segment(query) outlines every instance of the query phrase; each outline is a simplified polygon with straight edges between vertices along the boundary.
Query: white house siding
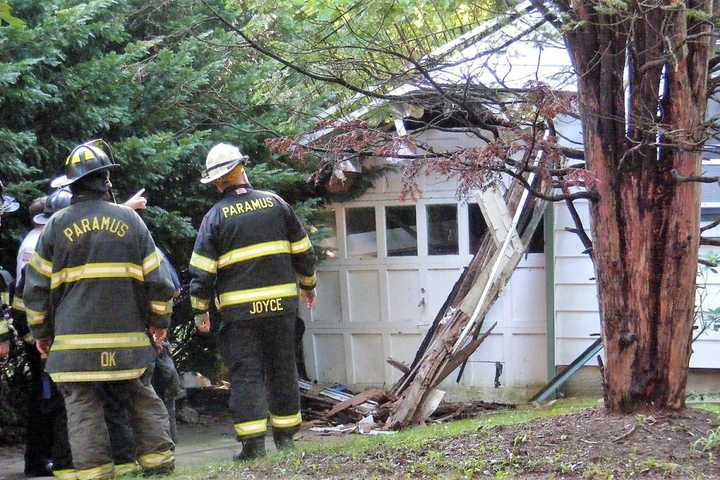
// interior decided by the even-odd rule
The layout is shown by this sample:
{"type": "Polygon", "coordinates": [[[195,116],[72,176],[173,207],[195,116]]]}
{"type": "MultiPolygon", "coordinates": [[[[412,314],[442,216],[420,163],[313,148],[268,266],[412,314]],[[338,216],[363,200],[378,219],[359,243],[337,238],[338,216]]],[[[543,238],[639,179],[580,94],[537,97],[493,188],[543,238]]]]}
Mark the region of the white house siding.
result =
{"type": "MultiPolygon", "coordinates": [[[[565,205],[557,204],[555,208],[555,295],[556,365],[567,365],[581,352],[595,340],[592,335],[600,332],[599,312],[596,286],[592,264],[588,256],[581,253],[584,249],[576,234],[565,231],[565,227],[575,227],[565,205]]],[[[693,353],[690,364],[690,368],[720,368],[720,333],[709,329],[693,344],[693,353]]],[[[703,302],[703,310],[720,307],[720,274],[708,272],[706,286],[707,293],[703,302]]],[[[589,206],[587,201],[577,201],[576,206],[586,228],[590,228],[589,206]]],[[[705,234],[720,236],[719,228],[705,234]]],[[[587,365],[598,365],[593,358],[587,365]]],[[[707,252],[713,249],[704,247],[701,252],[707,252]]]]}

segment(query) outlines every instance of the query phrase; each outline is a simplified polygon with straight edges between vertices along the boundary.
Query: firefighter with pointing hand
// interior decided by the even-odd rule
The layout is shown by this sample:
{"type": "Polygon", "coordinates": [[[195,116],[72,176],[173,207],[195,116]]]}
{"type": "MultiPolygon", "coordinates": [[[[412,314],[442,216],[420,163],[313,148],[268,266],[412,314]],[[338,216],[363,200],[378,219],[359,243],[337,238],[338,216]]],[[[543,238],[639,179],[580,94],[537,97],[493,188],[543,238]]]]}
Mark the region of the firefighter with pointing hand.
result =
{"type": "Polygon", "coordinates": [[[201,183],[212,183],[224,197],[206,213],[199,230],[190,263],[190,294],[198,330],[205,333],[211,329],[208,311],[211,301],[215,301],[220,311],[219,349],[225,364],[230,370],[232,387],[230,403],[237,437],[242,443],[242,452],[234,459],[243,460],[265,455],[264,437],[270,423],[277,448],[291,448],[293,435],[301,423],[300,407],[295,356],[295,327],[299,297],[312,309],[315,302],[315,255],[307,234],[289,205],[275,193],[252,189],[245,171],[246,158],[236,146],[220,143],[209,151],[201,183]],[[266,378],[269,391],[266,399],[266,378]]]}
{"type": "Polygon", "coordinates": [[[66,175],[53,182],[54,187],[69,185],[73,195],[70,206],[54,214],[45,227],[29,265],[23,295],[28,321],[39,350],[49,355],[46,369],[63,394],[68,418],[68,430],[76,476],[79,480],[113,478],[115,473],[108,431],[103,413],[102,393],[112,397],[127,407],[136,440],[138,461],[145,473],[163,473],[174,469],[174,444],[170,438],[167,410],[150,385],[151,364],[156,359],[152,339],[157,345],[164,340],[172,309],[173,284],[160,265],[161,261],[147,226],[132,209],[109,201],[112,196],[109,170],[118,166],[110,158],[101,140],[78,145],[70,154],[65,163],[66,175]]]}

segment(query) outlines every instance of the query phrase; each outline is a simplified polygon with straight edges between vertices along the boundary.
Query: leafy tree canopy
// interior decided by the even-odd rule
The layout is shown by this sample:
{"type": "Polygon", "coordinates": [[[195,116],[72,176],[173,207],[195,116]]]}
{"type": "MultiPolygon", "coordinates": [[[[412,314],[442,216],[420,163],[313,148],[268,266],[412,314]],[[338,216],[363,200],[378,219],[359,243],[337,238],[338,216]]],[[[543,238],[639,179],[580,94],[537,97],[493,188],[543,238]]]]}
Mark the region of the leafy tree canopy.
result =
{"type": "MultiPolygon", "coordinates": [[[[145,186],[151,207],[143,215],[160,243],[180,267],[186,264],[199,220],[218,194],[197,182],[207,149],[218,140],[235,143],[252,156],[250,175],[255,187],[273,189],[297,202],[310,197],[303,165],[292,165],[272,158],[262,144],[268,136],[295,132],[306,120],[291,111],[294,104],[311,105],[324,99],[314,91],[312,95],[290,75],[284,74],[277,65],[246,51],[228,58],[228,47],[239,43],[237,36],[207,18],[207,7],[195,1],[97,0],[83,3],[75,0],[17,0],[0,3],[0,109],[0,170],[11,192],[26,207],[33,198],[49,192],[47,181],[60,172],[64,158],[77,143],[101,137],[111,144],[113,156],[124,168],[112,177],[120,201],[145,186]]],[[[17,243],[29,226],[25,209],[12,216],[2,232],[1,264],[11,269],[17,243]]],[[[298,209],[307,216],[313,213],[316,200],[298,209]]],[[[233,14],[224,10],[221,2],[210,3],[232,19],[233,14]]]]}

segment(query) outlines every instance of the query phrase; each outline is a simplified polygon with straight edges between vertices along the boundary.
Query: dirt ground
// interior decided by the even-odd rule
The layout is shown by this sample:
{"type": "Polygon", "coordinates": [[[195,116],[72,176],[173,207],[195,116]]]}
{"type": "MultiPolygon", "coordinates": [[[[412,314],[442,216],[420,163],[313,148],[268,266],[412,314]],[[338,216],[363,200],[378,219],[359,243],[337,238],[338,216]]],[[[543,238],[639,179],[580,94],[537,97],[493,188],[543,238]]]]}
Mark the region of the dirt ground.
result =
{"type": "Polygon", "coordinates": [[[428,441],[420,448],[405,448],[401,445],[376,447],[359,455],[334,451],[330,454],[319,452],[305,455],[300,465],[294,457],[271,464],[248,467],[238,478],[513,478],[546,479],[705,478],[720,478],[720,467],[715,457],[720,451],[716,446],[713,451],[705,452],[697,441],[706,437],[717,421],[715,414],[689,409],[681,414],[669,416],[647,414],[628,416],[607,414],[602,410],[596,409],[559,417],[545,418],[514,426],[485,428],[453,438],[428,441]]]}

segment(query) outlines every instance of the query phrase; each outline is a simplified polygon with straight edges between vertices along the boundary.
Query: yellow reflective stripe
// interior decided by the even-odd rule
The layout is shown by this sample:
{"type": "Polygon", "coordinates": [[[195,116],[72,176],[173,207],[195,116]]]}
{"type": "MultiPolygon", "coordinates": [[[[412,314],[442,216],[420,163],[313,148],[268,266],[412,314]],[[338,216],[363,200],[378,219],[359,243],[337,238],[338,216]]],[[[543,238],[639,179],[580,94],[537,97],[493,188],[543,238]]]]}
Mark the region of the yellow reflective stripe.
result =
{"type": "Polygon", "coordinates": [[[20,311],[24,311],[26,310],[24,302],[20,297],[16,296],[13,298],[12,307],[16,310],[20,311]]]}
{"type": "Polygon", "coordinates": [[[0,335],[3,335],[9,333],[9,326],[7,321],[5,320],[0,320],[0,335]]]}
{"type": "Polygon", "coordinates": [[[215,274],[217,271],[217,262],[207,257],[203,256],[194,251],[190,260],[190,265],[202,270],[215,274]]]}
{"type": "Polygon", "coordinates": [[[129,463],[117,465],[116,464],[114,468],[115,476],[121,476],[136,473],[140,471],[140,465],[134,461],[133,463],[129,463]]]}
{"type": "Polygon", "coordinates": [[[170,450],[160,452],[141,455],[138,459],[138,461],[143,468],[144,469],[154,469],[168,465],[173,464],[175,457],[174,452],[170,450]]]}
{"type": "Polygon", "coordinates": [[[317,277],[315,273],[314,272],[312,276],[308,276],[298,275],[298,277],[300,285],[307,287],[315,287],[317,283],[317,277]]]}
{"type": "Polygon", "coordinates": [[[77,478],[79,480],[89,480],[112,479],[114,476],[114,465],[111,463],[87,469],[81,470],[80,469],[76,470],[77,478]]]}
{"type": "Polygon", "coordinates": [[[34,252],[29,263],[37,272],[45,276],[50,277],[52,273],[52,263],[42,257],[36,252],[34,252]]]}
{"type": "Polygon", "coordinates": [[[293,254],[298,254],[303,253],[311,249],[312,245],[307,235],[305,237],[298,241],[290,244],[291,252],[293,254]]]}
{"type": "Polygon", "coordinates": [[[0,293],[0,303],[3,304],[7,305],[10,304],[10,297],[9,292],[5,291],[1,292],[0,293]]]}
{"type": "Polygon", "coordinates": [[[160,266],[161,260],[159,254],[155,251],[146,257],[143,261],[142,270],[144,275],[148,275],[160,266]]]}
{"type": "Polygon", "coordinates": [[[245,422],[235,424],[234,426],[237,436],[241,437],[259,434],[267,431],[267,418],[261,419],[245,422]]]}
{"type": "Polygon", "coordinates": [[[112,349],[145,347],[150,345],[150,341],[147,335],[141,332],[131,332],[127,333],[112,333],[59,335],[55,337],[52,347],[52,351],[63,350],[107,349],[112,349]]]}
{"type": "Polygon", "coordinates": [[[232,305],[241,304],[262,300],[296,296],[297,294],[297,286],[294,282],[287,284],[283,284],[267,287],[252,289],[233,291],[224,293],[219,296],[219,301],[220,307],[224,307],[232,305]]]}
{"type": "Polygon", "coordinates": [[[200,310],[207,310],[209,307],[209,300],[207,299],[202,299],[198,297],[192,296],[190,297],[191,301],[191,306],[193,309],[200,310]]]}
{"type": "Polygon", "coordinates": [[[141,377],[146,368],[140,368],[136,369],[107,371],[98,371],[66,372],[50,373],[52,380],[59,383],[66,382],[87,382],[110,381],[115,381],[130,380],[141,377]]]}
{"type": "Polygon", "coordinates": [[[290,428],[295,427],[301,424],[302,420],[301,413],[297,412],[296,414],[285,416],[277,416],[271,415],[270,419],[272,424],[273,428],[290,428]]]}
{"type": "Polygon", "coordinates": [[[30,308],[26,306],[27,321],[30,326],[40,325],[44,323],[46,317],[46,313],[41,311],[37,311],[30,308]]]}
{"type": "Polygon", "coordinates": [[[131,278],[142,282],[144,278],[142,267],[136,264],[124,262],[115,262],[113,263],[90,263],[74,267],[69,267],[56,272],[51,275],[51,289],[56,288],[63,284],[85,279],[122,278],[131,278]]]}
{"type": "Polygon", "coordinates": [[[53,470],[53,476],[60,480],[74,480],[78,479],[76,470],[72,469],[65,469],[61,470],[53,470]]]}
{"type": "Polygon", "coordinates": [[[218,260],[217,268],[219,269],[232,264],[249,260],[265,256],[281,254],[290,254],[290,243],[284,239],[280,241],[273,241],[260,243],[232,250],[220,256],[218,260]]]}
{"type": "Polygon", "coordinates": [[[160,301],[150,301],[150,305],[152,313],[159,315],[166,315],[172,313],[172,309],[173,305],[171,301],[164,302],[160,301]]]}

